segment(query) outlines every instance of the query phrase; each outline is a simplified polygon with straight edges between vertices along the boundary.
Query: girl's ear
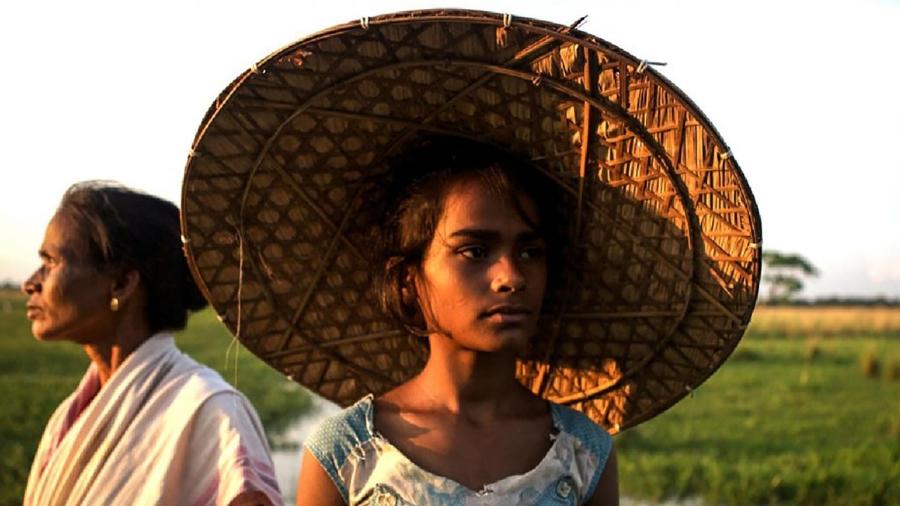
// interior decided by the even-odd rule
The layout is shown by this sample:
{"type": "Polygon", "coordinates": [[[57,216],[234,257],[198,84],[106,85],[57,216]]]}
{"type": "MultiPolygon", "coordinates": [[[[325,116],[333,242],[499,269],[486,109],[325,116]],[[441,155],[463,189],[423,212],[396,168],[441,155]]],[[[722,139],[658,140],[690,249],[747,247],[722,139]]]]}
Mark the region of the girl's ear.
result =
{"type": "Polygon", "coordinates": [[[401,298],[404,305],[408,307],[417,303],[418,291],[416,287],[416,275],[414,267],[406,267],[401,283],[401,298]]]}

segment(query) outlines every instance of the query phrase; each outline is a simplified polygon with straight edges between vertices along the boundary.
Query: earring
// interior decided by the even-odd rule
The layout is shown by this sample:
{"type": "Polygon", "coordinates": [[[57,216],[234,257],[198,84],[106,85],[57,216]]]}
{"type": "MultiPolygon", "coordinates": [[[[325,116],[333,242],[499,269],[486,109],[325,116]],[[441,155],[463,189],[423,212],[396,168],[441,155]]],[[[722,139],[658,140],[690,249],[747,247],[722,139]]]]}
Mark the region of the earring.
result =
{"type": "Polygon", "coordinates": [[[111,311],[116,312],[118,311],[119,307],[119,299],[116,297],[112,297],[110,301],[110,307],[111,311]]]}

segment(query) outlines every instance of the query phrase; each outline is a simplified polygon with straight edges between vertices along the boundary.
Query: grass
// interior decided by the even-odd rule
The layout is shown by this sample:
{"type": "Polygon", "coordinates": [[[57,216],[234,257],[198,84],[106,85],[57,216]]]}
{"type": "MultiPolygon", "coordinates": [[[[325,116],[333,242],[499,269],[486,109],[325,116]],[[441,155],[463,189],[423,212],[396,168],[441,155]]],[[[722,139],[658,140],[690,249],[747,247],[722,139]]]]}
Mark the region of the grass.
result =
{"type": "Polygon", "coordinates": [[[900,504],[900,382],[885,376],[868,377],[859,367],[861,356],[900,357],[900,340],[885,336],[816,339],[814,355],[807,340],[763,338],[748,334],[733,356],[711,379],[666,413],[617,437],[622,494],[652,500],[701,497],[707,504],[836,504],[871,505],[900,504]]]}
{"type": "MultiPolygon", "coordinates": [[[[678,405],[654,419],[617,436],[622,495],[652,501],[675,498],[700,498],[707,504],[900,505],[900,381],[894,371],[900,363],[900,309],[760,307],[745,338],[722,369],[678,405]],[[861,366],[865,356],[878,358],[880,371],[869,378],[861,366]]],[[[36,343],[22,315],[21,297],[0,292],[0,389],[5,394],[0,425],[0,504],[19,503],[36,442],[52,409],[73,389],[88,362],[79,347],[61,343],[36,343]]],[[[236,382],[253,402],[271,435],[305,408],[309,399],[302,388],[292,384],[241,348],[236,382]]],[[[189,354],[221,371],[228,381],[235,382],[234,366],[226,367],[226,351],[232,338],[209,311],[194,316],[188,330],[177,341],[189,354]]]]}
{"type": "MultiPolygon", "coordinates": [[[[68,343],[41,343],[32,338],[28,321],[24,317],[24,298],[16,293],[0,291],[0,390],[4,396],[0,412],[0,505],[20,504],[32,459],[45,424],[54,409],[76,386],[89,363],[81,347],[68,343]]],[[[229,356],[228,350],[232,337],[211,311],[207,310],[194,315],[185,331],[176,335],[177,344],[191,356],[215,369],[247,396],[254,405],[273,444],[279,444],[278,433],[308,407],[311,399],[307,391],[295,383],[289,381],[238,345],[233,347],[229,356]],[[237,352],[237,367],[233,360],[237,352]]]]}
{"type": "Polygon", "coordinates": [[[900,357],[893,357],[888,363],[886,368],[885,375],[886,379],[893,381],[900,380],[900,357]]]}
{"type": "Polygon", "coordinates": [[[878,336],[887,337],[900,337],[900,308],[895,307],[791,306],[759,306],[755,311],[748,330],[748,336],[775,338],[786,337],[793,338],[814,337],[823,338],[830,337],[841,338],[878,336]]]}

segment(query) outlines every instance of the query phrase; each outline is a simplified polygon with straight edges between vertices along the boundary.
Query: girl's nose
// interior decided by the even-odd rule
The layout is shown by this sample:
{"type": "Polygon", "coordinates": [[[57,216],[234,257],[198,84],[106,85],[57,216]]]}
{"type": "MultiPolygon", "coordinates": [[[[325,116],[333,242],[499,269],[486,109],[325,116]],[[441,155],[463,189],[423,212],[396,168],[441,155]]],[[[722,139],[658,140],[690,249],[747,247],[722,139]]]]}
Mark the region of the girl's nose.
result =
{"type": "Polygon", "coordinates": [[[498,261],[495,267],[494,275],[492,279],[491,288],[495,293],[518,292],[526,289],[526,280],[522,271],[519,267],[516,261],[508,256],[503,256],[498,261]]]}

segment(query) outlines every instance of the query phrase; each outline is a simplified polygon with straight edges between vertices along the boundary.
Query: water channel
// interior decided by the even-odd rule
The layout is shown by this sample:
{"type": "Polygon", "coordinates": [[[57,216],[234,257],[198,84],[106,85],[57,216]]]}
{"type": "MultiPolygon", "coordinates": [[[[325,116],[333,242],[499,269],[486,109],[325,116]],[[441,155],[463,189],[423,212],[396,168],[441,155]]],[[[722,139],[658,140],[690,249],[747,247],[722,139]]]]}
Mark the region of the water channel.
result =
{"type": "Polygon", "coordinates": [[[310,434],[323,420],[340,411],[340,407],[313,394],[312,408],[297,419],[285,432],[282,439],[286,444],[284,448],[274,450],[272,454],[277,479],[287,505],[295,505],[296,483],[300,469],[302,444],[310,434]]]}

